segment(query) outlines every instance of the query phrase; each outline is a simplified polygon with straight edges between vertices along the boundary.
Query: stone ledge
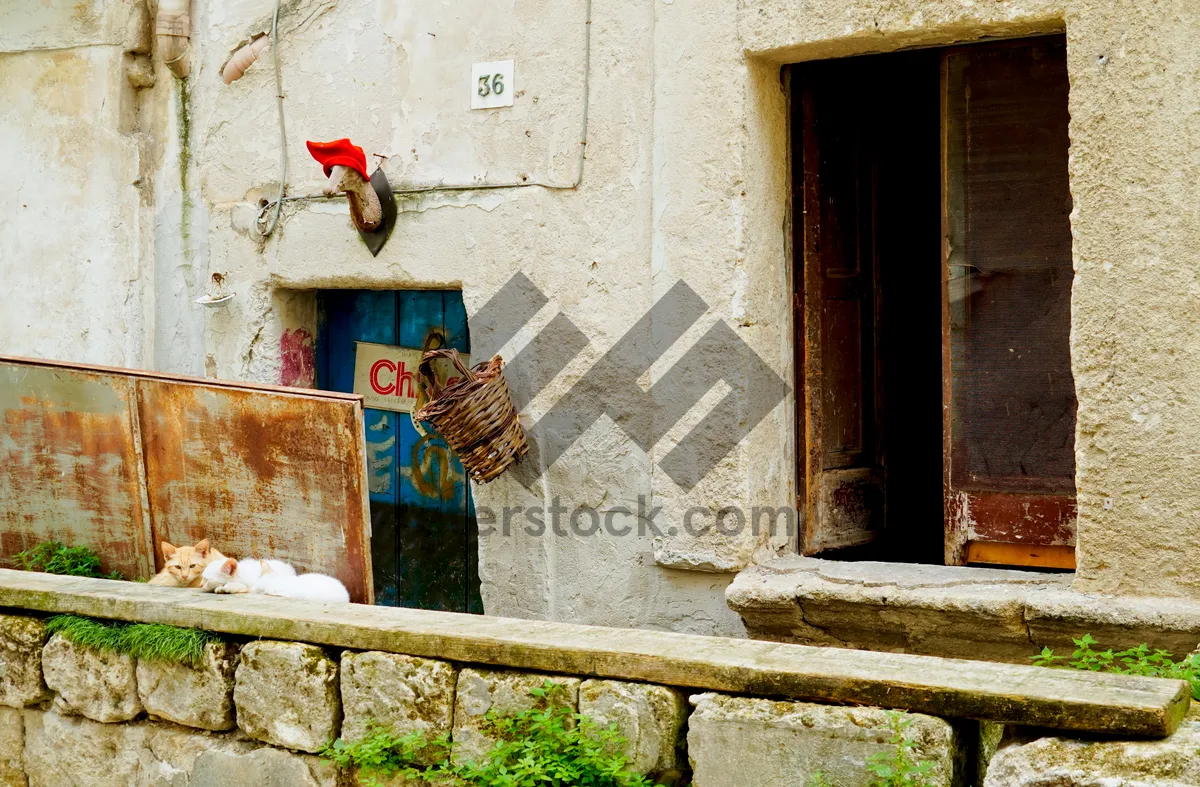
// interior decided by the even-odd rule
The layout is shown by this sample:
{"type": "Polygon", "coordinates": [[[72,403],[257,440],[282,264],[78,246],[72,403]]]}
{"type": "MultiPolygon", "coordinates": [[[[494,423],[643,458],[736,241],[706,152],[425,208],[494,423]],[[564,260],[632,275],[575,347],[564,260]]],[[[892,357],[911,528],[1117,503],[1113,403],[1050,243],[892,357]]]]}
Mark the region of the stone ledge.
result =
{"type": "Polygon", "coordinates": [[[1125,648],[1146,642],[1179,655],[1191,652],[1200,641],[1200,603],[1188,600],[1091,596],[1070,590],[1071,575],[982,568],[823,560],[796,556],[745,569],[726,590],[727,603],[741,616],[751,638],[771,641],[1028,664],[1030,656],[1044,646],[1070,650],[1072,638],[1090,632],[1104,647],[1125,648]]]}
{"type": "Polygon", "coordinates": [[[324,605],[258,595],[227,596],[134,583],[0,570],[0,606],[178,625],[252,637],[294,641],[568,675],[612,678],[723,692],[902,709],[975,719],[1088,731],[1122,730],[1131,735],[1165,736],[1177,727],[1191,701],[1189,687],[1185,682],[900,654],[851,651],[714,637],[358,605],[324,605]]]}

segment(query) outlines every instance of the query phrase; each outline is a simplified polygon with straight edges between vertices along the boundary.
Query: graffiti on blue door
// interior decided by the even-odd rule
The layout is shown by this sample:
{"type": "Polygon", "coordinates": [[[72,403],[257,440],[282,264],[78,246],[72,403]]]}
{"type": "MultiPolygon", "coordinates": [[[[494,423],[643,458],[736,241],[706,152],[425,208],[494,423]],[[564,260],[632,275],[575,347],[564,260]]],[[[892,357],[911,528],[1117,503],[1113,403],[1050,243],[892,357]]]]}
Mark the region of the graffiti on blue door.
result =
{"type": "MultiPolygon", "coordinates": [[[[479,587],[475,514],[466,473],[441,437],[426,423],[424,436],[413,426],[409,413],[367,408],[365,417],[372,534],[371,540],[376,604],[465,612],[482,612],[479,587]]],[[[459,291],[402,291],[334,290],[318,292],[319,330],[316,359],[318,388],[353,392],[357,341],[413,348],[447,346],[468,354],[470,350],[465,308],[459,291]]]]}

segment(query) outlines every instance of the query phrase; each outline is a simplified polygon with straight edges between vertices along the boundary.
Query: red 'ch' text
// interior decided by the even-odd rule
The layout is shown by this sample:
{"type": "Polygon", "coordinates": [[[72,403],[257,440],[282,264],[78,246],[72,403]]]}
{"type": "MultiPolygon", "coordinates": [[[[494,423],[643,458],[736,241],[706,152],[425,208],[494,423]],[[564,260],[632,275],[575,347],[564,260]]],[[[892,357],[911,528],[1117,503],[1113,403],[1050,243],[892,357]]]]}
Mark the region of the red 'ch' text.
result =
{"type": "Polygon", "coordinates": [[[392,395],[399,397],[415,398],[414,379],[414,373],[406,370],[404,361],[397,363],[385,358],[376,361],[370,368],[369,380],[372,390],[376,393],[382,395],[392,395]]]}

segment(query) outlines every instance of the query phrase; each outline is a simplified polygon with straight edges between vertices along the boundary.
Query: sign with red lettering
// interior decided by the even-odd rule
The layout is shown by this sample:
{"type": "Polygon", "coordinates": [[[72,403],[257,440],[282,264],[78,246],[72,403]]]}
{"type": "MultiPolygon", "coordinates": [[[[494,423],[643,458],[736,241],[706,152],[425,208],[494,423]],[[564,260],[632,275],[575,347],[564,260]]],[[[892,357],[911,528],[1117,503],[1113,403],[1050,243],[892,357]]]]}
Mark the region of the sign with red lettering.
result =
{"type": "MultiPolygon", "coordinates": [[[[365,406],[370,408],[410,413],[415,409],[418,386],[418,369],[422,353],[420,349],[363,342],[356,342],[354,392],[363,395],[365,406]]],[[[436,359],[432,365],[439,382],[444,385],[457,380],[460,375],[448,359],[436,359]]],[[[469,355],[459,354],[462,361],[469,366],[469,355]]]]}

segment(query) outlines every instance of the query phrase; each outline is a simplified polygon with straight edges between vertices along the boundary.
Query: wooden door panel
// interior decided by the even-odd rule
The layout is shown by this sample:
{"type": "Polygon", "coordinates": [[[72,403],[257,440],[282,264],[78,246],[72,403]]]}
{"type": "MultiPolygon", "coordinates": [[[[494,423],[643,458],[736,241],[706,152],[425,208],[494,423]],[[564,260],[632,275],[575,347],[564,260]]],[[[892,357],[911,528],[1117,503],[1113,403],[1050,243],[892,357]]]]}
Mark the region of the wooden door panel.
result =
{"type": "Polygon", "coordinates": [[[883,519],[884,508],[882,471],[877,468],[851,468],[847,469],[827,469],[818,476],[817,517],[821,525],[806,544],[805,554],[814,554],[822,551],[860,545],[879,536],[884,524],[883,519]]]}
{"type": "Polygon", "coordinates": [[[850,300],[827,300],[824,307],[823,336],[825,354],[825,373],[822,380],[825,424],[823,470],[850,467],[862,462],[863,446],[863,423],[861,336],[861,303],[850,300]]]}
{"type": "Polygon", "coordinates": [[[1075,391],[1070,362],[1070,299],[1073,276],[1069,214],[1067,80],[1064,39],[1060,36],[949,49],[943,55],[944,375],[946,388],[945,437],[946,562],[963,563],[971,555],[1009,555],[1013,550],[968,548],[968,544],[1071,546],[1074,542],[1075,500],[1074,473],[1075,391]]]}
{"type": "Polygon", "coordinates": [[[796,318],[804,341],[801,387],[805,392],[805,407],[800,419],[805,423],[804,528],[801,550],[804,554],[867,543],[877,538],[884,524],[884,473],[878,449],[877,359],[875,350],[876,300],[874,253],[875,143],[862,115],[865,97],[850,90],[825,67],[819,64],[793,72],[794,84],[793,121],[802,172],[802,210],[797,247],[801,250],[797,302],[803,306],[796,318]]]}
{"type": "Polygon", "coordinates": [[[1058,495],[1019,492],[976,491],[958,491],[953,500],[951,516],[968,525],[967,539],[975,541],[1069,546],[1074,544],[1076,511],[1074,500],[1064,503],[1058,495]]]}

